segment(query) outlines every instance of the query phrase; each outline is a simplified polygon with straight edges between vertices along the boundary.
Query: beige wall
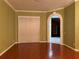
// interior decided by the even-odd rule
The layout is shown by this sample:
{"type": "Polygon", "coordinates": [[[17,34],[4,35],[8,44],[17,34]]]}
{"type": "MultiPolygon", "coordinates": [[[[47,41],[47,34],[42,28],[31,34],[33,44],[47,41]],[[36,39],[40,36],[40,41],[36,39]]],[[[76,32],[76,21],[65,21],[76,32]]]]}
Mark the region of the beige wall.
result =
{"type": "Polygon", "coordinates": [[[28,12],[16,12],[16,20],[15,18],[16,26],[15,24],[16,28],[16,40],[18,40],[18,26],[17,28],[18,24],[18,16],[40,16],[40,41],[46,41],[47,38],[46,33],[46,13],[40,13],[28,12]]]}
{"type": "Polygon", "coordinates": [[[75,3],[72,4],[64,9],[64,44],[65,44],[74,48],[75,48],[75,3]]]}
{"type": "Polygon", "coordinates": [[[15,30],[14,25],[14,21],[15,15],[14,17],[15,14],[13,10],[12,12],[12,9],[6,4],[5,4],[3,0],[0,0],[0,53],[10,46],[11,44],[15,42],[15,38],[14,33],[15,35],[14,28],[15,30]]]}
{"type": "Polygon", "coordinates": [[[78,49],[79,49],[79,2],[76,2],[75,5],[75,48],[78,49]]]}
{"type": "MultiPolygon", "coordinates": [[[[47,39],[47,19],[49,15],[53,13],[54,12],[42,13],[38,13],[26,12],[17,12],[16,15],[16,20],[15,18],[16,26],[16,40],[18,40],[18,32],[17,34],[18,30],[18,26],[17,28],[18,24],[18,16],[40,16],[40,41],[46,41],[47,39]]],[[[64,19],[64,9],[61,10],[55,12],[57,12],[61,14],[64,19]]]]}

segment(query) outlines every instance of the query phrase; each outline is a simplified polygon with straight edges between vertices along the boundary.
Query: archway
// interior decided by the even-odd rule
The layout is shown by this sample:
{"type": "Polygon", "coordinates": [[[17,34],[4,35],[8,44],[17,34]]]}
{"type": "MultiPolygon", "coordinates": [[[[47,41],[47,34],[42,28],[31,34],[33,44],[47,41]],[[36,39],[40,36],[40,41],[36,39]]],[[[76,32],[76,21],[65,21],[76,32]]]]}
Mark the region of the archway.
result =
{"type": "Polygon", "coordinates": [[[54,12],[50,15],[49,16],[47,20],[47,39],[50,44],[51,34],[51,18],[54,16],[56,16],[60,18],[60,44],[63,44],[63,19],[61,15],[62,14],[56,13],[58,12],[54,12]]]}

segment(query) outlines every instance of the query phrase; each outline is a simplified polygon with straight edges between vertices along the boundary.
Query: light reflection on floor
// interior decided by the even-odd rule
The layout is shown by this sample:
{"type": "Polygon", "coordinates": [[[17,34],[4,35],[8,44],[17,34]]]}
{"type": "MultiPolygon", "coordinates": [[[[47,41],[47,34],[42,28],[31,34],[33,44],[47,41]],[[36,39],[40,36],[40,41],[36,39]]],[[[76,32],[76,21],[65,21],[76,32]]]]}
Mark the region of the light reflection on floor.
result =
{"type": "Polygon", "coordinates": [[[49,45],[49,48],[48,55],[50,59],[53,55],[52,44],[51,42],[49,45]]]}
{"type": "Polygon", "coordinates": [[[53,44],[51,43],[60,44],[60,37],[51,37],[50,41],[48,54],[49,58],[52,58],[53,54],[54,55],[52,47],[53,44]]]}

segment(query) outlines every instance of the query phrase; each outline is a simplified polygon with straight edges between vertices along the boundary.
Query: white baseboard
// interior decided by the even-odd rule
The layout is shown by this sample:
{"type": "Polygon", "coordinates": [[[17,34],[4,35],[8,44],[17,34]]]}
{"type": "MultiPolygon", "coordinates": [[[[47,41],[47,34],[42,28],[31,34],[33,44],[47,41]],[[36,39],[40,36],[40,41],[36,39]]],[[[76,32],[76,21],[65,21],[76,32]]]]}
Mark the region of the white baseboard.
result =
{"type": "Polygon", "coordinates": [[[73,49],[77,52],[79,52],[79,49],[73,49]]]}
{"type": "Polygon", "coordinates": [[[40,43],[50,43],[47,41],[40,41],[40,43]]]}
{"type": "Polygon", "coordinates": [[[16,43],[14,43],[11,45],[1,53],[0,52],[0,56],[1,56],[14,46],[16,43]]]}
{"type": "MultiPolygon", "coordinates": [[[[51,43],[48,41],[40,41],[36,42],[16,42],[16,44],[23,43],[51,43]]],[[[61,44],[59,45],[63,45],[65,44],[61,44]]],[[[55,44],[56,44],[56,43],[55,42],[55,44]]]]}
{"type": "Polygon", "coordinates": [[[50,43],[47,41],[40,41],[36,42],[16,42],[16,44],[23,43],[50,43]]]}
{"type": "Polygon", "coordinates": [[[25,43],[39,43],[37,42],[16,42],[16,44],[25,43]]]}
{"type": "Polygon", "coordinates": [[[63,45],[65,46],[76,52],[79,52],[79,49],[76,49],[65,44],[63,45]]]}
{"type": "Polygon", "coordinates": [[[37,42],[16,42],[16,44],[25,43],[39,43],[37,42]]]}
{"type": "MultiPolygon", "coordinates": [[[[23,43],[38,43],[38,42],[16,42],[11,45],[1,53],[0,52],[0,56],[1,56],[5,53],[16,44],[23,43]]],[[[79,52],[79,49],[76,49],[69,46],[65,44],[62,44],[65,46],[69,48],[74,51],[79,52]]],[[[39,41],[40,44],[41,43],[50,43],[47,41],[39,41]]]]}
{"type": "Polygon", "coordinates": [[[65,44],[64,45],[64,46],[73,50],[75,49],[73,48],[72,47],[65,44]]]}

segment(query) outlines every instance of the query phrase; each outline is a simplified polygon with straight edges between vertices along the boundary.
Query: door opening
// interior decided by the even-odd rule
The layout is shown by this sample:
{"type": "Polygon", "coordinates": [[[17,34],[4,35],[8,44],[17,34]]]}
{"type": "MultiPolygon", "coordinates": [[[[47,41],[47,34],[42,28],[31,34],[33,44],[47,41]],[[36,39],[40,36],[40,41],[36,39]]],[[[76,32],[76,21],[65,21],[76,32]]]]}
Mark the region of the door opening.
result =
{"type": "Polygon", "coordinates": [[[58,16],[55,16],[51,17],[51,37],[50,42],[53,43],[60,44],[60,18],[58,16]]]}
{"type": "Polygon", "coordinates": [[[63,43],[63,21],[62,17],[59,13],[55,12],[54,12],[48,17],[47,24],[47,39],[49,43],[64,44],[63,43]]]}

